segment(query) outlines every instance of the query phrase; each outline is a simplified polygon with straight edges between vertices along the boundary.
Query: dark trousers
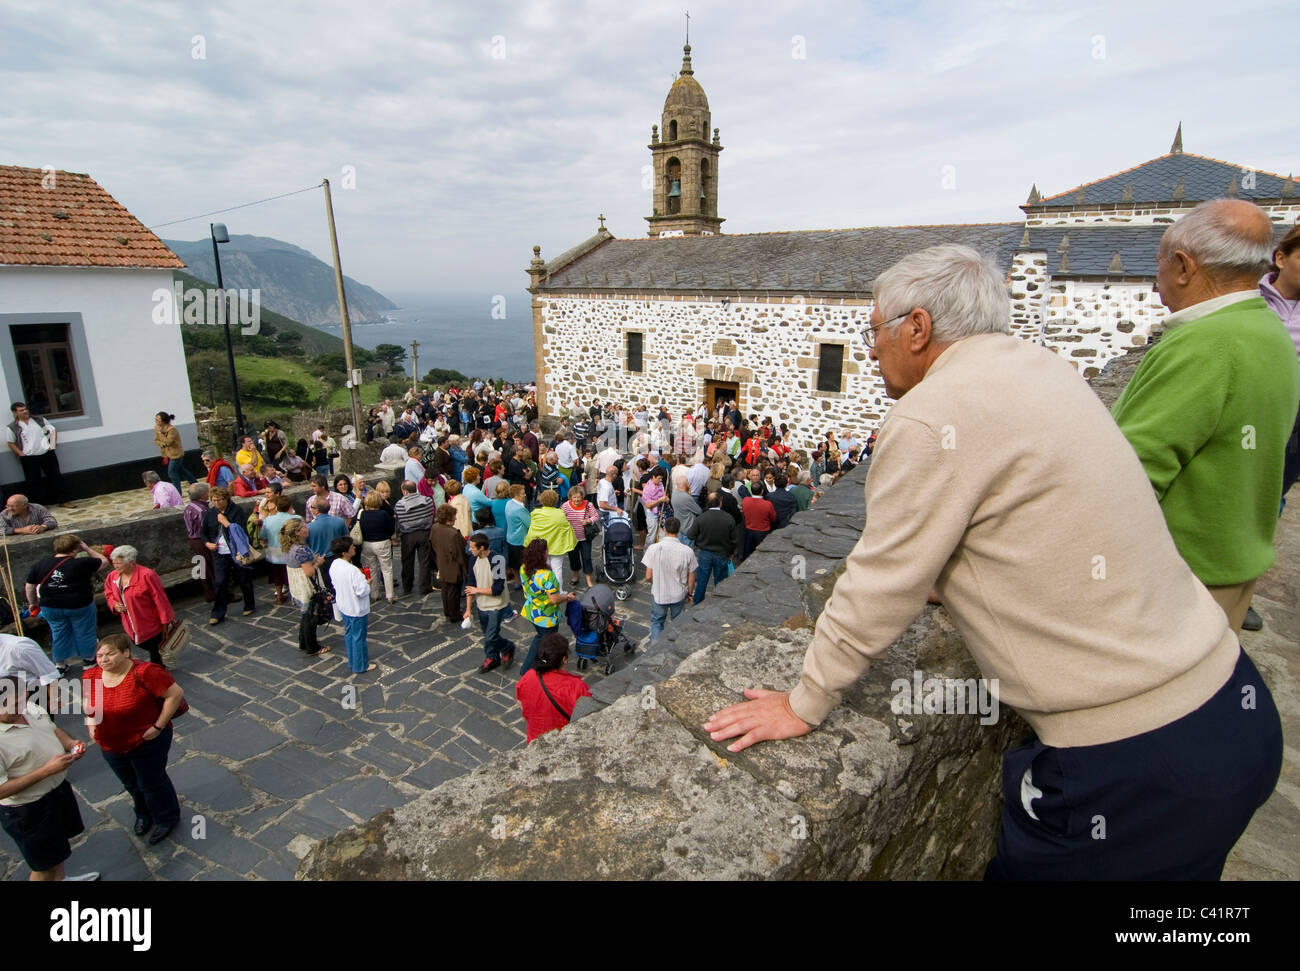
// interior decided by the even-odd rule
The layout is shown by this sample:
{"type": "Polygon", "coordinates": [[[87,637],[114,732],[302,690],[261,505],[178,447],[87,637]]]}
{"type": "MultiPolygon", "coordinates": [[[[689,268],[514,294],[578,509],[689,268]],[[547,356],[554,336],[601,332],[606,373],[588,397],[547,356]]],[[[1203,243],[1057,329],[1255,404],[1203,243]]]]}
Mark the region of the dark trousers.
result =
{"type": "Polygon", "coordinates": [[[1297,420],[1285,449],[1283,483],[1282,495],[1284,500],[1287,492],[1300,476],[1300,415],[1298,415],[1297,420]]]}
{"type": "Polygon", "coordinates": [[[162,664],[162,660],[159,652],[163,637],[162,632],[135,645],[136,649],[143,654],[147,654],[150,662],[157,664],[162,664]]]}
{"type": "Polygon", "coordinates": [[[746,528],[742,540],[741,561],[743,562],[761,543],[769,534],[769,531],[757,531],[746,528]]]}
{"type": "Polygon", "coordinates": [[[589,577],[593,574],[592,540],[583,538],[578,540],[577,545],[569,552],[568,557],[571,573],[575,581],[577,572],[581,569],[582,573],[589,577]]]}
{"type": "Polygon", "coordinates": [[[189,546],[194,554],[202,557],[202,563],[193,564],[200,569],[200,580],[203,587],[205,600],[211,603],[215,598],[215,588],[213,582],[214,573],[212,553],[201,538],[188,539],[189,546]]]}
{"type": "Polygon", "coordinates": [[[193,483],[197,481],[184,464],[184,457],[176,459],[169,459],[166,465],[166,473],[171,483],[184,498],[185,494],[182,488],[182,476],[185,481],[193,483]]]}
{"type": "Polygon", "coordinates": [[[1112,743],[1056,749],[1034,738],[1005,754],[1003,768],[1004,803],[997,852],[984,874],[990,880],[1219,880],[1227,856],[1260,805],[1266,801],[1277,783],[1282,762],[1282,728],[1273,698],[1244,650],[1229,681],[1199,709],[1161,728],[1112,743]]]}
{"type": "Polygon", "coordinates": [[[415,576],[415,566],[418,559],[419,565],[419,577],[418,591],[422,594],[429,591],[432,585],[431,571],[432,550],[427,529],[422,531],[406,532],[400,534],[401,564],[401,586],[404,594],[410,594],[415,576]]]}
{"type": "Polygon", "coordinates": [[[464,619],[461,607],[461,597],[464,584],[463,580],[450,581],[444,578],[441,582],[441,594],[445,618],[450,621],[459,622],[464,619]]]}
{"type": "Polygon", "coordinates": [[[31,501],[49,505],[61,503],[64,498],[62,478],[56,451],[50,450],[37,456],[20,456],[28,496],[31,501]]]}
{"type": "Polygon", "coordinates": [[[693,603],[698,604],[703,601],[708,580],[712,577],[715,587],[727,578],[727,572],[730,561],[729,557],[703,549],[697,549],[697,557],[698,565],[696,575],[696,583],[693,603]]]}
{"type": "Polygon", "coordinates": [[[166,761],[173,735],[172,726],[168,725],[161,735],[125,753],[102,752],[106,761],[132,798],[136,816],[149,819],[156,825],[174,825],[180,821],[180,807],[175,790],[166,772],[166,761]]]}
{"type": "Polygon", "coordinates": [[[318,623],[315,605],[309,602],[302,608],[299,629],[299,649],[310,655],[314,655],[320,652],[321,648],[317,636],[318,623]]]}
{"type": "Polygon", "coordinates": [[[243,596],[245,610],[253,610],[255,606],[251,571],[235,562],[232,556],[213,553],[214,585],[216,589],[216,597],[212,605],[211,616],[219,620],[225,617],[227,605],[227,595],[232,581],[237,584],[243,596]]]}

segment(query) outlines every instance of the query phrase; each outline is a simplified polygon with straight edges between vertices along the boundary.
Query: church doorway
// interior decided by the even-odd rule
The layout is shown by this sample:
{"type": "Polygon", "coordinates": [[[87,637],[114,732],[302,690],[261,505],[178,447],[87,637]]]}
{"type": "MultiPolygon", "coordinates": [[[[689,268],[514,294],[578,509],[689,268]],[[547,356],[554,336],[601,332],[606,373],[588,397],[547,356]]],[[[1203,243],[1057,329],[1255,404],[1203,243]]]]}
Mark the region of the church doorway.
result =
{"type": "Polygon", "coordinates": [[[715,412],[719,402],[739,401],[739,384],[707,380],[705,384],[705,402],[711,414],[715,412]]]}

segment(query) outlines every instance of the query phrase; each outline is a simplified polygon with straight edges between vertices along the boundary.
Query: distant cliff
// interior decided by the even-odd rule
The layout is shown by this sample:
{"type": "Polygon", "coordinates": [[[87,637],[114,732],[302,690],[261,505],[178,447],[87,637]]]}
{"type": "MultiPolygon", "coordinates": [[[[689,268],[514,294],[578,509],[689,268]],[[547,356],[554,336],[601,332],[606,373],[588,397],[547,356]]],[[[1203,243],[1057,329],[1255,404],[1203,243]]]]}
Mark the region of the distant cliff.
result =
{"type": "MultiPolygon", "coordinates": [[[[333,268],[302,248],[277,239],[247,235],[235,235],[227,244],[221,244],[221,263],[224,285],[231,288],[261,288],[261,306],[313,327],[340,323],[333,268]]],[[[344,276],[350,319],[355,322],[377,322],[398,306],[376,290],[344,276]]],[[[189,274],[214,283],[216,278],[210,238],[197,241],[164,241],[185,263],[189,274]]]]}

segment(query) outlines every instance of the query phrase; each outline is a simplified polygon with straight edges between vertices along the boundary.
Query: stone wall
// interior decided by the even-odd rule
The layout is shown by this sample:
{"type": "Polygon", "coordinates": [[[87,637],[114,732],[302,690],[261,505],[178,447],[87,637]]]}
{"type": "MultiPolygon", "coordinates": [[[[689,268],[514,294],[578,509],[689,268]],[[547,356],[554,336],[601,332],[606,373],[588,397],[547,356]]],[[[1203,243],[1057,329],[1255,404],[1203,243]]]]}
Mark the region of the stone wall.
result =
{"type": "MultiPolygon", "coordinates": [[[[675,414],[706,401],[707,381],[738,384],[740,411],[791,424],[797,444],[810,445],[830,429],[853,428],[861,439],[878,427],[891,404],[860,335],[874,307],[869,299],[847,298],[824,301],[797,296],[722,301],[702,294],[675,299],[663,295],[620,298],[575,294],[540,298],[538,311],[545,343],[541,358],[547,377],[542,396],[544,413],[559,414],[573,398],[665,405],[675,414]],[[820,344],[845,346],[841,392],[816,391],[820,344]],[[643,371],[627,370],[626,334],[643,333],[643,371]]],[[[1010,273],[1011,333],[1054,350],[1091,379],[1109,361],[1146,342],[1167,313],[1149,282],[1113,283],[1051,278],[1045,252],[1016,253],[1010,273]]]]}
{"type": "Polygon", "coordinates": [[[1145,345],[1168,313],[1151,285],[1140,283],[1108,283],[1049,279],[1049,298],[1047,302],[1047,318],[1042,327],[1042,343],[1068,359],[1088,378],[1093,377],[1109,362],[1133,348],[1145,345]]]}
{"type": "MultiPolygon", "coordinates": [[[[1195,203],[1181,205],[1148,205],[1134,206],[1098,205],[1096,209],[1072,208],[1055,212],[1031,209],[1027,214],[1026,223],[1031,227],[1066,225],[1097,225],[1101,224],[1152,225],[1170,224],[1191,210],[1195,203]]],[[[1267,204],[1261,206],[1273,222],[1294,225],[1300,217],[1300,202],[1267,204]]]]}
{"type": "Polygon", "coordinates": [[[860,430],[876,427],[888,408],[883,386],[868,358],[861,336],[873,307],[869,300],[846,298],[823,302],[801,296],[745,298],[727,303],[704,295],[609,298],[546,295],[539,309],[545,348],[541,363],[547,378],[542,411],[553,414],[574,398],[589,401],[593,396],[623,402],[666,403],[673,413],[705,401],[708,380],[740,384],[740,410],[791,424],[797,441],[820,439],[825,429],[848,427],[860,430]],[[841,391],[817,392],[819,343],[845,346],[841,391]],[[626,369],[626,333],[644,333],[644,368],[638,373],[626,369]]]}

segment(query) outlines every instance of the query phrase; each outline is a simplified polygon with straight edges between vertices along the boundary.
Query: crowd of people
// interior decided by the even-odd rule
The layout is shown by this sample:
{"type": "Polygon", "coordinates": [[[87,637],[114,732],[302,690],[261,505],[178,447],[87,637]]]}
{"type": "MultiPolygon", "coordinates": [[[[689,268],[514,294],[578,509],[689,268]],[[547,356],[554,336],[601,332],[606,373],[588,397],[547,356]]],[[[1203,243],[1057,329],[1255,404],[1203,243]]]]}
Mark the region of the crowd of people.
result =
{"type": "MultiPolygon", "coordinates": [[[[250,566],[263,545],[277,601],[299,605],[299,650],[313,657],[327,652],[316,631],[331,615],[343,624],[347,664],[356,675],[375,670],[366,645],[372,603],[440,591],[443,621],[467,626],[476,610],[483,635],[483,672],[512,667],[518,648],[503,626],[518,616],[533,629],[516,687],[529,741],[569,723],[587,684],[564,669],[573,651],[563,628],[567,607],[593,584],[601,535],[617,520],[632,526],[651,590],[651,637],[665,627],[869,452],[868,523],[821,615],[794,691],[745,690],[746,700],[715,713],[704,729],[732,749],[811,733],[930,598],[943,601],[984,674],[1033,729],[1027,741],[1005,755],[1002,827],[989,878],[1217,878],[1231,847],[1276,784],[1283,754],[1280,722],[1269,691],[1238,641],[1256,579],[1272,563],[1275,520],[1300,467],[1300,232],[1293,230],[1275,248],[1269,218],[1247,201],[1221,200],[1198,207],[1165,231],[1158,256],[1160,297],[1172,312],[1165,331],[1109,414],[1066,359],[1009,333],[1009,295],[998,267],[964,246],[936,246],[906,258],[877,279],[871,323],[862,336],[896,405],[875,443],[845,430],[812,440],[725,402],[681,414],[574,401],[553,435],[541,435],[534,388],[485,384],[417,392],[375,408],[367,437],[390,441],[382,460],[401,470],[400,496],[385,481],[335,474],[325,428],[306,444],[312,494],[301,512],[283,491],[295,453],[273,422],[260,442],[247,437],[233,464],[209,452],[206,480],[192,483],[183,515],[190,547],[205,558],[211,625],[223,621],[231,588],[242,592],[245,617],[257,611],[250,566]],[[1103,845],[1070,819],[1124,818],[1103,845]],[[956,427],[963,446],[944,444],[956,427]],[[251,515],[234,498],[254,498],[251,515]]],[[[0,634],[0,675],[24,674],[45,685],[78,660],[98,718],[91,734],[134,802],[136,834],[164,840],[180,815],[165,765],[174,719],[185,701],[157,650],[175,616],[159,579],[127,545],[100,552],[63,533],[27,577],[25,594],[51,628],[52,660],[32,641],[0,634]],[[98,637],[92,580],[111,565],[104,592],[124,631],[98,637]]],[[[39,705],[19,699],[0,709],[0,818],[39,879],[63,879],[70,838],[82,827],[65,776],[85,747],[51,725],[39,705]]],[[[36,534],[58,526],[46,507],[13,495],[2,515],[6,533],[36,534]]],[[[158,439],[173,487],[169,415],[158,414],[158,439]]]]}

